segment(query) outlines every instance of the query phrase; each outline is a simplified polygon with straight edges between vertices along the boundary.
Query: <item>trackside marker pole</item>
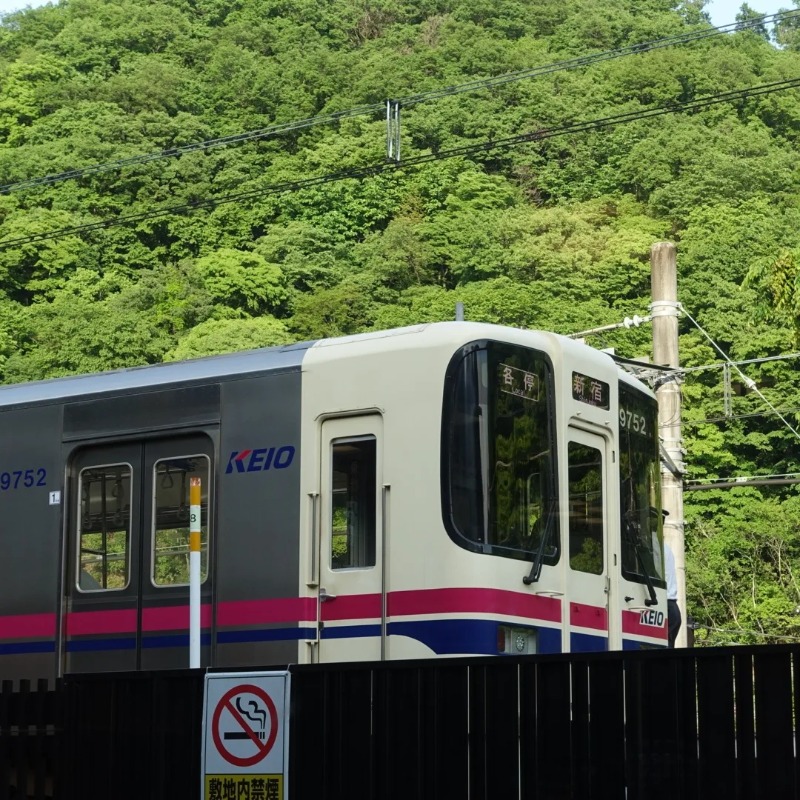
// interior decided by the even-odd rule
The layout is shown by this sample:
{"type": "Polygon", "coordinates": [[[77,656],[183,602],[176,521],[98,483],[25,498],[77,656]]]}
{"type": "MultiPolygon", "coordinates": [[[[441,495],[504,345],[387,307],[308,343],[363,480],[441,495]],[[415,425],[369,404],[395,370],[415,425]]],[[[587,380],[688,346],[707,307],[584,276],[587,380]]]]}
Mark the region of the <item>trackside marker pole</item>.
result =
{"type": "Polygon", "coordinates": [[[190,668],[200,668],[201,619],[201,597],[200,593],[201,571],[201,479],[193,476],[190,480],[190,604],[190,668]]]}

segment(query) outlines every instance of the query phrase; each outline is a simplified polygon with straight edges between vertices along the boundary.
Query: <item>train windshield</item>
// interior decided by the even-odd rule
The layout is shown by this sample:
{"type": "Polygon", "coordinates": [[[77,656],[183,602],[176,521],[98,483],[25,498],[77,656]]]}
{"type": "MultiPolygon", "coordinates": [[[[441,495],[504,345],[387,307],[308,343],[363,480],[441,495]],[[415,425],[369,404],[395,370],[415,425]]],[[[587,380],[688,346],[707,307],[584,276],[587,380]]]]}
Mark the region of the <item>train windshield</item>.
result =
{"type": "Polygon", "coordinates": [[[461,349],[452,360],[446,375],[442,445],[443,517],[449,534],[458,544],[472,550],[526,560],[541,550],[544,563],[555,563],[558,557],[555,492],[552,410],[552,370],[545,354],[527,348],[488,341],[471,344],[461,349]]]}
{"type": "Polygon", "coordinates": [[[660,498],[660,468],[657,429],[657,403],[652,398],[624,384],[620,384],[619,399],[619,423],[622,539],[621,546],[623,576],[634,581],[664,587],[663,542],[663,531],[660,498]]]}

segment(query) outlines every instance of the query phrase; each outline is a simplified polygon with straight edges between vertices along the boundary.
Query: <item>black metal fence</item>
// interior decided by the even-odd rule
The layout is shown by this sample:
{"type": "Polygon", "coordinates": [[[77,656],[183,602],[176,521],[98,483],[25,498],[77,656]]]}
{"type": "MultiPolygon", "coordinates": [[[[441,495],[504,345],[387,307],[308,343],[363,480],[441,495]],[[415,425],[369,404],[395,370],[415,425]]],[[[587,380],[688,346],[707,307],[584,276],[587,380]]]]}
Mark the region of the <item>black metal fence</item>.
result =
{"type": "MultiPolygon", "coordinates": [[[[289,800],[422,800],[454,797],[472,800],[650,798],[800,799],[800,760],[794,749],[800,716],[800,645],[506,658],[305,666],[291,667],[289,800]]],[[[200,799],[203,677],[199,671],[71,676],[59,682],[56,691],[2,688],[0,695],[0,799],[25,797],[64,800],[196,800],[200,799]]]]}

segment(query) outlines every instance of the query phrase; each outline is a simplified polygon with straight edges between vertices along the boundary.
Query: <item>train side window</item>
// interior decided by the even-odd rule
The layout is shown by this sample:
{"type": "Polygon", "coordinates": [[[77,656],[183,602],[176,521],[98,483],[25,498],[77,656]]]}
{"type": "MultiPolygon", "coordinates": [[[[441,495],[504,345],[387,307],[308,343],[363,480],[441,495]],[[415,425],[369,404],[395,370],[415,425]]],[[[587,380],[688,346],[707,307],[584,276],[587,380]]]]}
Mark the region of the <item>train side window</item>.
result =
{"type": "Polygon", "coordinates": [[[330,561],[332,569],[345,569],[374,567],[376,562],[376,440],[373,435],[332,441],[331,534],[331,546],[330,561]]]}
{"type": "Polygon", "coordinates": [[[209,531],[210,459],[205,455],[189,455],[156,461],[153,468],[153,501],[154,505],[152,545],[152,583],[157,586],[185,585],[189,583],[190,546],[189,542],[190,526],[190,478],[201,478],[201,581],[206,581],[208,574],[209,531]]]}
{"type": "Polygon", "coordinates": [[[573,570],[595,574],[602,574],[604,566],[604,536],[603,513],[602,458],[601,452],[595,448],[571,441],[568,448],[569,496],[569,542],[570,566],[573,570]]]}
{"type": "Polygon", "coordinates": [[[128,464],[112,464],[85,468],[80,472],[79,479],[78,558],[77,588],[81,591],[121,590],[127,587],[130,573],[131,509],[131,485],[132,467],[128,464]]]}

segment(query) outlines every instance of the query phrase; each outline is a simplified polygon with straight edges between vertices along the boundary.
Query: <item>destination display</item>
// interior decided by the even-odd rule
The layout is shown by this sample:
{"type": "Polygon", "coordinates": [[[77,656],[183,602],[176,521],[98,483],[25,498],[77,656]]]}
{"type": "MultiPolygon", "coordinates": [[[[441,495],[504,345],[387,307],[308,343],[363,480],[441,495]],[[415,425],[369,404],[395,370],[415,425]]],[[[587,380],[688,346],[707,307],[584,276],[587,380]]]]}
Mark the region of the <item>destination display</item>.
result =
{"type": "Polygon", "coordinates": [[[572,372],[572,395],[573,399],[586,404],[607,410],[610,406],[610,388],[609,384],[592,377],[576,372],[572,372]]]}

